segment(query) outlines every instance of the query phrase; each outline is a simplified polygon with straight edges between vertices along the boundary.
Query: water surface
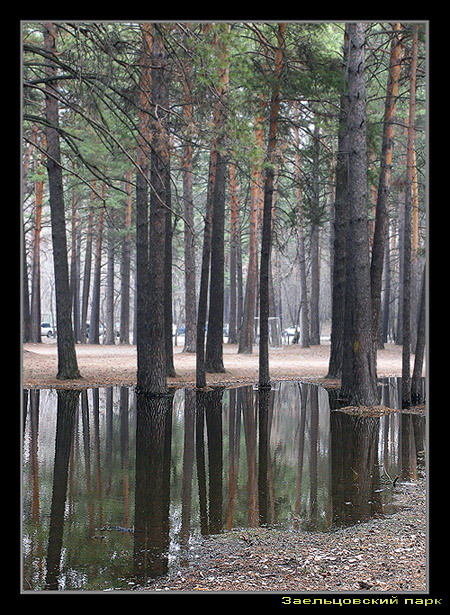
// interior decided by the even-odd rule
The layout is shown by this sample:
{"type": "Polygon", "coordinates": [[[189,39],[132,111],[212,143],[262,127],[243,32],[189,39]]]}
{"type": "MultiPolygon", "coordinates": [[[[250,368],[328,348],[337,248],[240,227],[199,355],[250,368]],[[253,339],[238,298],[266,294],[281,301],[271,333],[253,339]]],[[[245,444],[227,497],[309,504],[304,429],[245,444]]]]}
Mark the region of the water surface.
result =
{"type": "MultiPolygon", "coordinates": [[[[232,389],[215,388],[205,393],[183,388],[164,398],[152,399],[136,394],[132,388],[114,387],[78,391],[24,390],[23,501],[23,590],[127,590],[168,571],[171,566],[180,566],[201,535],[215,534],[235,528],[263,526],[288,528],[294,531],[328,531],[394,512],[393,490],[396,483],[415,479],[425,451],[425,417],[401,412],[379,417],[358,417],[331,410],[328,393],[319,386],[297,382],[276,383],[272,391],[259,393],[251,385],[232,389]]],[[[382,380],[379,397],[386,406],[398,407],[399,378],[382,380]]]]}

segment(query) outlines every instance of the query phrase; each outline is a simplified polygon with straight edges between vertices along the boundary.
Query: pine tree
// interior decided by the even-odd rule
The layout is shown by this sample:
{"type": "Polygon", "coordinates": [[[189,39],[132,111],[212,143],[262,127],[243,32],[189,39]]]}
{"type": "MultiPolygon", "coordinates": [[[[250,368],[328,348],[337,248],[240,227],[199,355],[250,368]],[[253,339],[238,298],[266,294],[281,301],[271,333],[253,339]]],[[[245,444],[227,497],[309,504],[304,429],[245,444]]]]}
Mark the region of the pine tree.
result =
{"type": "Polygon", "coordinates": [[[51,217],[56,303],[58,363],[57,379],[77,379],[81,377],[78,367],[71,314],[71,302],[68,266],[63,182],[62,175],[59,132],[58,92],[56,68],[52,59],[56,53],[56,27],[54,23],[45,23],[44,28],[44,39],[45,49],[48,55],[45,68],[45,72],[47,80],[46,89],[46,117],[47,167],[49,186],[49,198],[51,217]]]}
{"type": "Polygon", "coordinates": [[[346,261],[346,288],[343,366],[342,373],[342,395],[348,398],[351,405],[376,405],[378,401],[376,381],[376,359],[372,337],[371,318],[370,269],[367,214],[366,121],[365,64],[365,26],[361,23],[352,23],[348,25],[349,47],[348,77],[349,81],[348,146],[349,155],[348,194],[348,223],[346,261]]]}

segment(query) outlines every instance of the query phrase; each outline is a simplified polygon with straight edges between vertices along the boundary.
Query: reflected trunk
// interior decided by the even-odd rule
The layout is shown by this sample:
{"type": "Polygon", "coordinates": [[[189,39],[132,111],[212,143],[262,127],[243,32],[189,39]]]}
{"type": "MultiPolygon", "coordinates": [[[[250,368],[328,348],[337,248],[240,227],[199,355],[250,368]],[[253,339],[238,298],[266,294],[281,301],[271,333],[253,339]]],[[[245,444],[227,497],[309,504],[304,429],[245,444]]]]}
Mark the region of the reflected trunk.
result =
{"type": "Polygon", "coordinates": [[[139,578],[153,577],[167,573],[168,564],[169,526],[170,468],[172,414],[172,396],[150,396],[143,393],[137,393],[136,461],[135,525],[134,532],[134,573],[139,578]]]}
{"type": "MultiPolygon", "coordinates": [[[[24,434],[24,580],[27,591],[55,588],[64,590],[122,588],[168,572],[170,566],[182,566],[200,537],[238,528],[264,526],[307,531],[328,531],[394,512],[393,488],[398,481],[412,481],[421,476],[426,445],[424,416],[397,411],[381,417],[361,417],[344,410],[331,410],[328,394],[319,386],[307,383],[281,382],[270,389],[254,390],[253,386],[174,391],[173,397],[153,397],[123,388],[82,391],[80,414],[68,391],[28,391],[24,399],[29,402],[24,434]],[[135,505],[134,529],[130,523],[132,501],[135,505]],[[50,530],[47,550],[47,524],[50,517],[50,530]]],[[[397,408],[401,403],[401,385],[397,379],[386,379],[378,386],[382,405],[397,408]]]]}
{"type": "Polygon", "coordinates": [[[58,395],[56,437],[52,497],[47,557],[47,571],[45,589],[52,590],[58,589],[58,580],[60,572],[63,539],[64,517],[68,478],[69,461],[74,432],[76,412],[79,401],[79,391],[65,390],[59,390],[58,395]]]}

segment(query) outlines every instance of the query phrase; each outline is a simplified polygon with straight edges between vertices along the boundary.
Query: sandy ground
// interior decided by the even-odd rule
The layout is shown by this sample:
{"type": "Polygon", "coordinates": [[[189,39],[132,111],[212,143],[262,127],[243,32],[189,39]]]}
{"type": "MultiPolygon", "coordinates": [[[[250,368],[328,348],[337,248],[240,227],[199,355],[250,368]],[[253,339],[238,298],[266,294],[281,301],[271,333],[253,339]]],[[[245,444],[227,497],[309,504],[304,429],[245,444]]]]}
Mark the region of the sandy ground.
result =
{"type": "MultiPolygon", "coordinates": [[[[427,592],[426,481],[423,474],[417,481],[397,484],[395,489],[400,511],[386,518],[376,519],[330,533],[309,533],[254,528],[207,537],[192,552],[185,566],[171,574],[159,578],[136,590],[143,592],[179,594],[224,593],[285,593],[305,596],[304,592],[376,592],[427,592]]],[[[77,345],[76,349],[82,380],[58,381],[55,376],[57,369],[56,342],[46,339],[42,344],[24,344],[22,359],[22,386],[29,388],[85,388],[98,386],[131,385],[136,384],[136,346],[77,345]]],[[[333,385],[326,378],[330,346],[325,343],[305,349],[297,345],[285,346],[270,352],[270,372],[273,380],[298,379],[333,385]]],[[[258,354],[239,355],[236,346],[224,345],[225,374],[208,374],[208,384],[222,383],[230,386],[258,381],[258,354]]],[[[174,387],[195,384],[195,355],[182,353],[182,346],[176,346],[174,359],[177,376],[168,380],[174,387]]],[[[401,347],[388,344],[384,350],[378,351],[378,377],[401,375],[401,347]]]]}
{"type": "MultiPolygon", "coordinates": [[[[117,385],[128,386],[136,384],[136,346],[80,345],[76,346],[78,363],[82,378],[78,380],[62,381],[56,379],[57,365],[57,349],[55,340],[45,341],[40,344],[24,343],[22,359],[22,376],[23,386],[27,388],[83,388],[117,385]]],[[[327,376],[330,346],[328,342],[305,349],[298,345],[287,345],[280,349],[270,349],[270,377],[275,380],[304,379],[320,381],[327,376]]],[[[223,383],[228,385],[258,381],[258,354],[256,346],[252,355],[237,354],[237,345],[224,344],[224,363],[226,372],[222,374],[207,374],[207,384],[223,383]]],[[[176,386],[195,384],[195,354],[183,353],[182,345],[174,347],[174,360],[177,377],[168,379],[169,385],[176,386]]],[[[379,377],[401,375],[401,346],[387,344],[385,349],[378,351],[377,366],[379,377]]]]}

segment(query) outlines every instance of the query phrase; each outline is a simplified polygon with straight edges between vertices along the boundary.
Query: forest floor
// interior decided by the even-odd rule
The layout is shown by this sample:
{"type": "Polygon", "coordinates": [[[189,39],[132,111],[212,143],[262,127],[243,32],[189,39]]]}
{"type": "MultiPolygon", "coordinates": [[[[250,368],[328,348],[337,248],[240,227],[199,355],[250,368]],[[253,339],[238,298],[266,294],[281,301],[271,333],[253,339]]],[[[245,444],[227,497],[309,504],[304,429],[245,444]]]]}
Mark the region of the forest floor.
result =
{"type": "MultiPolygon", "coordinates": [[[[76,344],[78,364],[82,378],[77,380],[62,381],[56,379],[57,365],[57,350],[56,341],[44,339],[43,343],[39,344],[28,343],[23,345],[22,366],[22,379],[24,388],[87,388],[101,386],[131,386],[136,384],[136,369],[137,363],[136,346],[128,345],[106,345],[76,344]]],[[[305,379],[332,386],[333,382],[325,379],[328,369],[330,343],[326,342],[303,349],[300,345],[285,345],[281,348],[270,349],[270,373],[272,380],[284,380],[305,379]]],[[[238,354],[236,345],[224,344],[224,373],[207,374],[207,384],[218,384],[231,385],[258,382],[258,354],[256,346],[252,354],[238,354]]],[[[174,360],[176,377],[167,379],[170,386],[187,386],[195,384],[195,354],[183,352],[183,345],[174,346],[174,360]]],[[[379,377],[394,376],[401,376],[402,347],[394,344],[386,344],[384,349],[377,352],[377,372],[379,377]]]]}
{"type": "Polygon", "coordinates": [[[328,532],[314,532],[258,528],[237,529],[218,535],[204,537],[181,568],[157,579],[140,589],[155,592],[251,592],[295,595],[306,592],[328,593],[427,592],[427,564],[426,479],[421,474],[416,481],[396,484],[393,501],[399,506],[399,511],[383,518],[374,518],[366,522],[328,532]]]}
{"type": "MultiPolygon", "coordinates": [[[[280,601],[283,594],[342,592],[427,592],[427,546],[426,479],[422,473],[415,482],[398,482],[394,489],[395,501],[400,508],[394,514],[330,532],[304,532],[262,528],[239,530],[202,538],[200,544],[190,552],[187,565],[142,587],[139,591],[181,593],[221,592],[236,593],[245,592],[280,593],[280,601]]],[[[24,344],[22,359],[22,383],[25,388],[80,388],[102,386],[133,386],[136,381],[136,346],[77,345],[76,349],[82,380],[63,381],[56,380],[57,360],[55,340],[46,340],[41,344],[24,344]]],[[[339,385],[326,379],[330,346],[328,342],[305,349],[298,345],[289,345],[270,351],[270,373],[273,380],[307,380],[328,386],[339,385]]],[[[208,385],[221,384],[230,386],[258,381],[258,353],[247,355],[238,354],[236,346],[225,344],[224,349],[225,374],[207,374],[208,385]]],[[[177,376],[169,379],[169,384],[177,387],[195,385],[195,355],[182,352],[182,345],[174,348],[174,360],[177,376]]],[[[401,347],[388,343],[385,349],[378,351],[377,368],[379,377],[401,375],[401,347]]]]}

